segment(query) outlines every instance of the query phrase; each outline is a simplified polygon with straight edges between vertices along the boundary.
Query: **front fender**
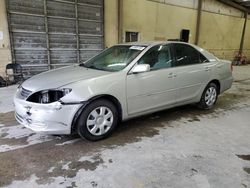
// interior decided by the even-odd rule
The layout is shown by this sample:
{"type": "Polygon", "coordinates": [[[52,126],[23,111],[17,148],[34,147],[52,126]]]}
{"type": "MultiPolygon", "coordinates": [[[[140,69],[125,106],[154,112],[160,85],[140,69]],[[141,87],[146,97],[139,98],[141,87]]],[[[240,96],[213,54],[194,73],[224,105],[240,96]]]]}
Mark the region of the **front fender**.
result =
{"type": "Polygon", "coordinates": [[[97,96],[105,95],[109,95],[112,96],[118,100],[121,105],[122,111],[122,117],[126,117],[127,116],[126,97],[126,73],[122,72],[118,72],[118,73],[111,74],[96,78],[80,81],[79,81],[63,87],[71,88],[72,90],[70,93],[61,99],[61,102],[66,104],[69,103],[83,103],[97,96]]]}

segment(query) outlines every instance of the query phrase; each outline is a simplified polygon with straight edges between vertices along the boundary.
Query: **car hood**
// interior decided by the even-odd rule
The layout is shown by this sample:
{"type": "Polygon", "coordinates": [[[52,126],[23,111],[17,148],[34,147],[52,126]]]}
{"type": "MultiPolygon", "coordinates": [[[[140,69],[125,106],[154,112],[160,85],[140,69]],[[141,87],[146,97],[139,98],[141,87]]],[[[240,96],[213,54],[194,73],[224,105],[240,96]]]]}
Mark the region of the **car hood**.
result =
{"type": "Polygon", "coordinates": [[[111,72],[102,71],[88,68],[82,67],[78,65],[73,65],[75,66],[70,66],[45,72],[34,76],[24,82],[22,85],[23,88],[33,91],[37,91],[49,89],[53,89],[61,87],[81,80],[85,80],[95,78],[109,74],[111,74],[111,72]]]}

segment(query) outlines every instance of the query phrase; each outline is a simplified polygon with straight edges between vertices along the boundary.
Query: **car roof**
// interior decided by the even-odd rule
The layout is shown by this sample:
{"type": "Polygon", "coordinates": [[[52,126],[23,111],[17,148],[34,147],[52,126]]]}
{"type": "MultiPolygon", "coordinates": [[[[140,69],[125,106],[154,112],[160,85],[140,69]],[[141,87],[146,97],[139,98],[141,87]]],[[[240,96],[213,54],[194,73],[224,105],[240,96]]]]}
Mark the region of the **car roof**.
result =
{"type": "Polygon", "coordinates": [[[192,44],[184,42],[176,41],[147,41],[145,42],[132,42],[117,44],[120,45],[127,45],[142,46],[149,46],[161,44],[169,44],[180,43],[185,44],[192,45],[192,44]]]}
{"type": "Polygon", "coordinates": [[[148,46],[156,44],[161,44],[165,42],[161,41],[148,41],[146,42],[132,42],[117,44],[120,45],[127,45],[142,46],[148,46]]]}
{"type": "Polygon", "coordinates": [[[191,46],[200,52],[204,55],[205,55],[205,57],[211,60],[212,59],[218,60],[218,58],[214,56],[214,55],[207,51],[201,48],[200,47],[193,44],[179,41],[149,41],[147,42],[133,42],[117,44],[118,45],[123,45],[127,46],[125,45],[142,46],[147,46],[147,47],[156,45],[165,44],[185,44],[191,46]]]}

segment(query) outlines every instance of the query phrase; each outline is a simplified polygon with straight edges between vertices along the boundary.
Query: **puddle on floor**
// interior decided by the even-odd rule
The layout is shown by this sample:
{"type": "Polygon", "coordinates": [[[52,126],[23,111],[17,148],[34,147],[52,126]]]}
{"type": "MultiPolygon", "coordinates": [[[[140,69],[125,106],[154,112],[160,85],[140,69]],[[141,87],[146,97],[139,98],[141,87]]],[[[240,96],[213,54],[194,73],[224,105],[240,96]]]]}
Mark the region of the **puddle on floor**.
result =
{"type": "MultiPolygon", "coordinates": [[[[250,155],[235,155],[238,157],[243,160],[250,161],[250,155]]],[[[246,173],[250,174],[250,168],[246,167],[243,168],[243,169],[246,173]]]]}
{"type": "Polygon", "coordinates": [[[250,155],[238,155],[236,156],[240,158],[240,159],[250,161],[250,155]]]}
{"type": "Polygon", "coordinates": [[[38,177],[39,178],[35,181],[39,184],[46,184],[54,181],[54,178],[62,176],[65,178],[65,182],[66,180],[66,178],[71,178],[75,177],[79,170],[83,169],[87,171],[93,171],[100,165],[104,163],[104,161],[99,154],[92,157],[88,160],[83,160],[64,162],[66,161],[57,164],[56,166],[52,167],[47,171],[44,171],[37,175],[38,177]]]}
{"type": "Polygon", "coordinates": [[[250,168],[243,168],[243,170],[249,174],[250,174],[250,168]]]}

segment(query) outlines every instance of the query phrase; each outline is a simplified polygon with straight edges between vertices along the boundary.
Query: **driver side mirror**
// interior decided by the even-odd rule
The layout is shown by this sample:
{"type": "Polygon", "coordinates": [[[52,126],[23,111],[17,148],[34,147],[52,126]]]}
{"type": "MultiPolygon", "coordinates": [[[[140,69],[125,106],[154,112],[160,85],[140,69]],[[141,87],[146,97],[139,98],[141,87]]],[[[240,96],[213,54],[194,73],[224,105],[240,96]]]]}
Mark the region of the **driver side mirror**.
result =
{"type": "Polygon", "coordinates": [[[150,71],[150,65],[148,64],[137,64],[132,70],[131,72],[134,74],[145,72],[146,72],[150,71]]]}

